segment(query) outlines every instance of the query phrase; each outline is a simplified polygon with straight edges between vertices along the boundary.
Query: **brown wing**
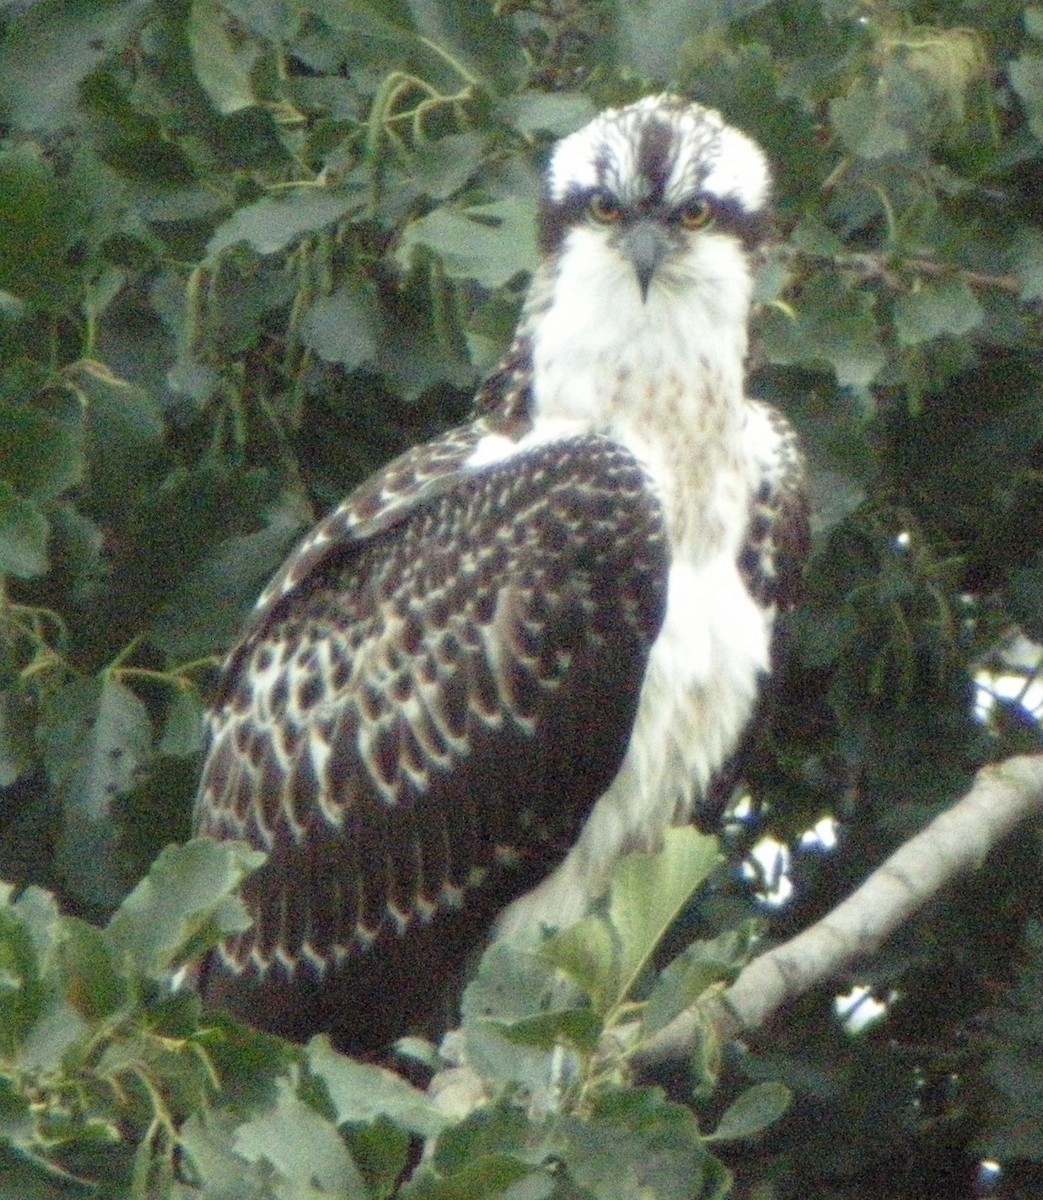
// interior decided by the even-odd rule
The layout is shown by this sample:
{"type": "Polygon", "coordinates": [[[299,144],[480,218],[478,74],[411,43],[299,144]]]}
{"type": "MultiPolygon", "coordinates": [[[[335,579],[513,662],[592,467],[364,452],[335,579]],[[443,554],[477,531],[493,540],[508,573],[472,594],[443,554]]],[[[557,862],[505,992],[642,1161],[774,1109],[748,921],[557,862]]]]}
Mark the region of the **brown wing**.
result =
{"type": "Polygon", "coordinates": [[[537,882],[564,853],[592,805],[618,771],[630,734],[649,649],[661,623],[669,561],[659,508],[635,459],[608,439],[589,437],[548,445],[481,470],[452,472],[368,535],[306,543],[283,572],[282,594],[273,596],[230,659],[213,717],[199,803],[199,828],[204,835],[243,838],[270,855],[243,891],[255,925],[210,959],[202,986],[206,997],[265,1027],[299,1039],[325,1029],[347,1050],[374,1051],[409,1030],[435,1031],[442,1018],[442,992],[504,904],[537,882]]]}

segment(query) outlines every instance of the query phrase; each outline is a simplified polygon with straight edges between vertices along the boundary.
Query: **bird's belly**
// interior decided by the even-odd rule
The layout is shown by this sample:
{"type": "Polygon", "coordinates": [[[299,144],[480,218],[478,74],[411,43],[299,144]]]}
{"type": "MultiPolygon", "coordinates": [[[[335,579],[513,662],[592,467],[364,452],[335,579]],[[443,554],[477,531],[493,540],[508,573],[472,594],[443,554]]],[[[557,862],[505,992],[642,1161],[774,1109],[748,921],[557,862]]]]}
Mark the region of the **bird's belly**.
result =
{"type": "Polygon", "coordinates": [[[568,857],[537,888],[512,903],[499,918],[498,935],[523,939],[536,936],[542,927],[563,927],[577,921],[604,891],[614,862],[624,853],[657,848],[666,827],[689,820],[698,799],[734,749],[751,714],[761,677],[768,669],[772,613],[759,607],[749,594],[733,559],[721,557],[699,565],[675,564],[671,569],[665,620],[651,651],[634,726],[623,764],[609,788],[596,803],[568,857]]]}

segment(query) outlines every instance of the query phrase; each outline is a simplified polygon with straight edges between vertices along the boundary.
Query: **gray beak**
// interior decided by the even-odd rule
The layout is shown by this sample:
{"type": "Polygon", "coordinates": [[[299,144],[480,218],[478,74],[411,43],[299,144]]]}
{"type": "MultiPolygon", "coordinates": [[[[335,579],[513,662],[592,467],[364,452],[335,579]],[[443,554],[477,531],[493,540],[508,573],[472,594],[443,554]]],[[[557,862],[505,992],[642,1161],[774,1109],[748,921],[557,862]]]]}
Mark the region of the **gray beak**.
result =
{"type": "Polygon", "coordinates": [[[648,289],[655,273],[671,249],[670,241],[664,230],[654,222],[642,219],[624,232],[619,244],[623,252],[631,261],[634,267],[643,301],[647,300],[648,289]]]}

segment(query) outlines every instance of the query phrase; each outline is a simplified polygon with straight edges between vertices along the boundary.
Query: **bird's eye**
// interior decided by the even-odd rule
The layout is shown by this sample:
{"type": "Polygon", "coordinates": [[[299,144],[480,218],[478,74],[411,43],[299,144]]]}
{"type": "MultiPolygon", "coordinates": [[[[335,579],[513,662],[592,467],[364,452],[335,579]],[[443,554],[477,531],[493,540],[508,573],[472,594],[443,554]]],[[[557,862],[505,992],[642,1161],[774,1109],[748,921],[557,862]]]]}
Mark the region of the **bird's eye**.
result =
{"type": "Polygon", "coordinates": [[[697,229],[706,225],[712,219],[713,211],[710,205],[704,198],[693,198],[682,206],[679,210],[679,218],[681,225],[688,229],[697,229]]]}
{"type": "Polygon", "coordinates": [[[620,221],[622,217],[622,206],[617,200],[607,193],[603,192],[596,192],[591,198],[589,205],[589,211],[595,220],[604,224],[612,224],[620,221]]]}

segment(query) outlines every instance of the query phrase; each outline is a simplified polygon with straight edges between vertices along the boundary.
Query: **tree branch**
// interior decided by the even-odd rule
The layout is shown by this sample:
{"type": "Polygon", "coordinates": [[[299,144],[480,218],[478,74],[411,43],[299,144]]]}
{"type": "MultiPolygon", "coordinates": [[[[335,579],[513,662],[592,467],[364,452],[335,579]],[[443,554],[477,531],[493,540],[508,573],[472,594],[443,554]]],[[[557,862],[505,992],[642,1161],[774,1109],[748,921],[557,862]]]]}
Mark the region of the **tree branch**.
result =
{"type": "Polygon", "coordinates": [[[1019,298],[1025,289],[1024,281],[1014,274],[999,274],[977,271],[954,264],[917,257],[900,258],[881,253],[863,252],[847,252],[832,254],[815,253],[801,248],[786,246],[776,251],[787,263],[802,259],[828,264],[843,270],[854,271],[865,280],[878,280],[894,291],[908,291],[908,272],[930,279],[961,279],[973,287],[984,290],[1000,290],[1019,298]]]}
{"type": "MultiPolygon", "coordinates": [[[[943,887],[962,874],[979,867],[993,847],[1019,824],[1043,813],[1043,755],[1014,757],[980,771],[970,792],[892,854],[855,892],[819,921],[790,940],[762,954],[746,966],[709,1015],[723,1041],[764,1025],[785,1005],[825,981],[838,978],[857,961],[869,956],[898,928],[943,887]]],[[[698,1025],[707,1019],[705,1009],[700,1016],[687,1012],[672,1023],[641,1054],[642,1066],[681,1056],[693,1047],[698,1025]]]]}

